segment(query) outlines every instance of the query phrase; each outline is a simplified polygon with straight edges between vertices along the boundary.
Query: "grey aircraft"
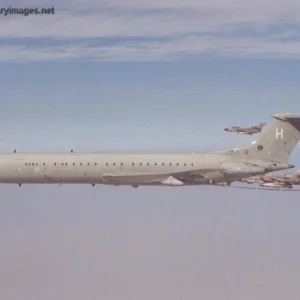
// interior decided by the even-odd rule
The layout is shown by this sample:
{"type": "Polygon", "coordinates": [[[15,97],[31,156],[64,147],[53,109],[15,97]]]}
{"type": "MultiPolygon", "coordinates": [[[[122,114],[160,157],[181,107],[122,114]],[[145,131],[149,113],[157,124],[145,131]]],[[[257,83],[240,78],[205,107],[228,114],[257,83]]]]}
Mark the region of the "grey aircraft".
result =
{"type": "Polygon", "coordinates": [[[295,172],[289,173],[281,175],[280,174],[268,173],[270,174],[252,176],[248,178],[244,178],[240,180],[241,182],[252,183],[256,183],[264,187],[285,188],[292,188],[296,185],[300,185],[300,169],[295,172]]]}
{"type": "Polygon", "coordinates": [[[226,131],[231,132],[233,132],[239,134],[243,134],[250,135],[254,134],[259,133],[261,132],[263,127],[267,124],[266,122],[262,122],[258,124],[258,125],[250,127],[243,127],[235,126],[223,129],[226,131]]]}
{"type": "Polygon", "coordinates": [[[293,168],[289,161],[290,154],[300,139],[300,115],[286,114],[279,114],[272,116],[275,120],[268,130],[255,142],[243,147],[209,153],[187,154],[167,154],[81,153],[13,153],[0,155],[0,183],[20,184],[92,184],[103,184],[117,186],[126,185],[134,187],[143,186],[182,186],[214,184],[225,182],[229,183],[249,176],[260,175],[271,172],[293,168]]]}

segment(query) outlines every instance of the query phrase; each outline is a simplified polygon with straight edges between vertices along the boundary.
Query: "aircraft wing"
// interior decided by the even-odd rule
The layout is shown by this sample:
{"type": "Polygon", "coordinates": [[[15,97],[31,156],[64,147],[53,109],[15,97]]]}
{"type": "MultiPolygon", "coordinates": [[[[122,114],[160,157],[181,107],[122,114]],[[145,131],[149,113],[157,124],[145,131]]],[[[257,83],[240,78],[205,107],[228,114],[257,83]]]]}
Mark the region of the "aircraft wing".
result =
{"type": "Polygon", "coordinates": [[[275,177],[271,176],[269,177],[270,179],[271,180],[275,182],[287,183],[291,182],[291,179],[290,178],[282,177],[284,176],[280,177],[282,176],[275,177]]]}
{"type": "Polygon", "coordinates": [[[276,181],[272,183],[275,185],[273,186],[282,187],[289,187],[289,188],[294,186],[290,183],[288,182],[284,182],[276,181]]]}
{"type": "Polygon", "coordinates": [[[251,129],[249,128],[239,128],[239,131],[246,132],[251,132],[251,129]]]}
{"type": "Polygon", "coordinates": [[[252,135],[253,134],[252,129],[248,128],[240,128],[235,132],[242,134],[247,134],[252,135]]]}
{"type": "Polygon", "coordinates": [[[182,172],[176,172],[164,174],[160,173],[155,173],[133,172],[125,173],[121,175],[119,174],[117,175],[108,173],[102,174],[102,177],[105,181],[116,184],[127,181],[134,181],[134,179],[140,180],[140,177],[145,177],[145,182],[149,183],[160,182],[167,180],[170,176],[179,181],[183,183],[196,183],[200,180],[205,178],[208,175],[210,179],[215,173],[216,177],[220,176],[220,172],[216,172],[215,169],[200,169],[202,170],[197,170],[182,172]]]}
{"type": "MultiPolygon", "coordinates": [[[[130,172],[122,174],[123,175],[117,174],[118,175],[106,173],[102,175],[103,180],[115,185],[121,184],[125,182],[129,183],[130,182],[140,181],[142,177],[144,182],[149,184],[154,183],[172,184],[176,181],[176,185],[183,184],[196,184],[200,182],[205,183],[206,178],[208,184],[213,184],[214,179],[224,175],[224,170],[229,172],[231,174],[233,166],[230,165],[224,169],[216,170],[215,168],[205,169],[201,169],[177,172],[167,173],[162,173],[134,172],[130,172]]],[[[225,182],[230,181],[230,177],[229,175],[228,180],[224,179],[225,182]]],[[[241,165],[241,171],[243,171],[242,167],[245,167],[241,165]]],[[[237,180],[231,180],[232,182],[237,180]]]]}
{"type": "Polygon", "coordinates": [[[127,172],[129,173],[117,174],[118,175],[111,173],[106,173],[102,174],[102,178],[108,181],[114,181],[123,180],[128,177],[132,177],[130,178],[143,176],[150,175],[155,175],[155,173],[150,174],[152,173],[138,172],[127,172]]]}
{"type": "Polygon", "coordinates": [[[244,132],[248,130],[249,129],[241,127],[237,127],[233,129],[237,131],[235,132],[244,132]]]}
{"type": "Polygon", "coordinates": [[[263,176],[256,175],[254,176],[246,177],[239,180],[237,180],[241,182],[252,183],[261,183],[262,181],[261,177],[263,176]]]}
{"type": "Polygon", "coordinates": [[[215,171],[215,169],[208,169],[204,170],[202,169],[200,170],[190,171],[184,172],[172,173],[171,176],[172,176],[176,179],[181,181],[184,183],[196,183],[206,178],[211,178],[216,176],[217,177],[221,175],[222,174],[218,171],[215,171]]]}

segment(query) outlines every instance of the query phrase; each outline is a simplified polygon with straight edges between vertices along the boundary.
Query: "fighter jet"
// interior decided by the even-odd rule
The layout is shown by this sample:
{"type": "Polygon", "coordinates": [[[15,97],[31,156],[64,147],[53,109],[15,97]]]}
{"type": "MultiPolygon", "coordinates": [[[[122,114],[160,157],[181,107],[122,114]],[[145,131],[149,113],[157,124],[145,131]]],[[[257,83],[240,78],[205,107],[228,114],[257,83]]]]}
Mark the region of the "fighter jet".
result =
{"type": "Polygon", "coordinates": [[[256,183],[264,187],[293,188],[294,185],[299,185],[300,183],[300,169],[295,172],[289,173],[281,175],[272,173],[263,175],[252,176],[252,177],[246,178],[239,180],[242,182],[252,183],[256,183]]]}
{"type": "Polygon", "coordinates": [[[291,189],[295,186],[294,185],[287,182],[275,182],[273,183],[267,183],[261,184],[259,185],[263,187],[274,188],[278,188],[282,189],[286,188],[291,189]]]}
{"type": "Polygon", "coordinates": [[[252,176],[244,178],[238,181],[245,183],[252,184],[256,183],[257,184],[261,184],[265,182],[262,180],[262,176],[263,177],[267,178],[268,174],[267,174],[260,176],[261,175],[252,176]]]}
{"type": "Polygon", "coordinates": [[[257,125],[258,126],[247,127],[243,127],[235,126],[223,129],[226,131],[230,132],[234,132],[238,134],[242,134],[251,135],[256,133],[260,133],[262,129],[266,124],[266,122],[262,122],[257,125]]]}
{"type": "Polygon", "coordinates": [[[142,186],[169,186],[174,187],[198,185],[215,185],[219,183],[229,183],[248,177],[293,168],[289,161],[290,155],[300,139],[300,115],[286,114],[277,114],[272,117],[276,120],[265,133],[260,136],[257,141],[242,147],[237,147],[227,150],[207,153],[167,154],[115,153],[78,153],[74,151],[63,153],[14,153],[0,155],[0,183],[16,184],[20,185],[25,184],[89,184],[93,186],[97,184],[116,186],[131,186],[135,188],[142,186]]]}

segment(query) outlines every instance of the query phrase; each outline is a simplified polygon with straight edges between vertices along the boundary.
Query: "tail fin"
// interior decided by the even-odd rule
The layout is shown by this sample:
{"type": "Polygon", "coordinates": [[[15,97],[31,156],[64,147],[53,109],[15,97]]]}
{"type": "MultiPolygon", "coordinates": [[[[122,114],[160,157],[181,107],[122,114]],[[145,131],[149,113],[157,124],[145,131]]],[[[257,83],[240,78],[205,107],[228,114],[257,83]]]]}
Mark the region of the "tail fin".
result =
{"type": "Polygon", "coordinates": [[[275,162],[287,164],[291,153],[294,149],[300,139],[300,115],[288,114],[278,114],[271,116],[276,120],[269,128],[266,132],[262,134],[258,140],[247,147],[244,147],[237,150],[238,154],[246,157],[250,159],[255,159],[275,162]]]}
{"type": "Polygon", "coordinates": [[[260,129],[261,129],[268,123],[264,122],[260,122],[257,127],[260,129]]]}

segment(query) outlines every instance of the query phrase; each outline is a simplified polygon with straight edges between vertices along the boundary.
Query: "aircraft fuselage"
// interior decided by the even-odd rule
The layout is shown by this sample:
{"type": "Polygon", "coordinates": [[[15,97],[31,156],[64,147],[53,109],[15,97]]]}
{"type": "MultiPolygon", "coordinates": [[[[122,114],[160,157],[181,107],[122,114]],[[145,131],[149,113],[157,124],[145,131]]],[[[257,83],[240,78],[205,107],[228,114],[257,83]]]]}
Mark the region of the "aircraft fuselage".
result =
{"type": "Polygon", "coordinates": [[[271,170],[281,170],[289,167],[286,165],[273,167],[272,163],[261,162],[263,167],[258,170],[243,171],[243,165],[244,161],[232,161],[231,157],[227,155],[217,154],[101,154],[97,153],[93,154],[72,153],[58,154],[23,154],[16,153],[12,154],[0,154],[0,183],[32,184],[34,183],[49,184],[53,183],[64,184],[98,184],[121,185],[169,185],[161,183],[169,179],[169,175],[190,172],[197,176],[201,176],[191,183],[183,179],[185,185],[211,184],[223,182],[227,180],[238,180],[248,175],[263,174],[262,168],[268,168],[268,173],[271,170]]]}

